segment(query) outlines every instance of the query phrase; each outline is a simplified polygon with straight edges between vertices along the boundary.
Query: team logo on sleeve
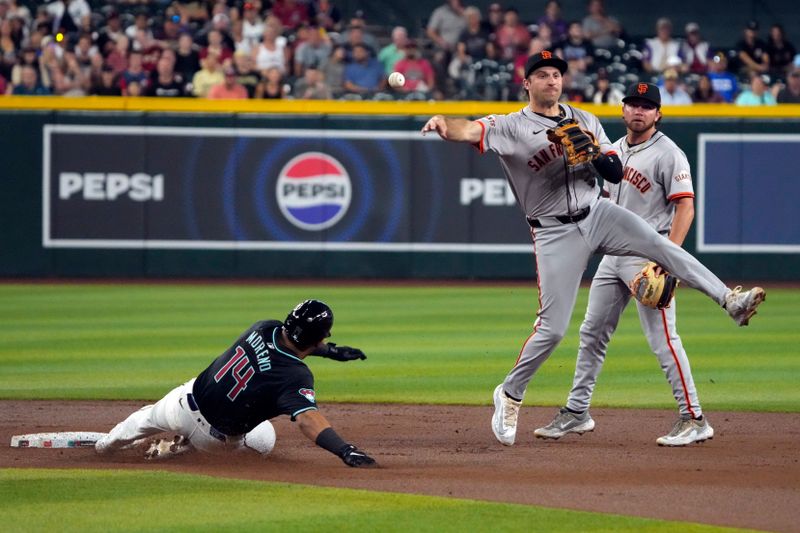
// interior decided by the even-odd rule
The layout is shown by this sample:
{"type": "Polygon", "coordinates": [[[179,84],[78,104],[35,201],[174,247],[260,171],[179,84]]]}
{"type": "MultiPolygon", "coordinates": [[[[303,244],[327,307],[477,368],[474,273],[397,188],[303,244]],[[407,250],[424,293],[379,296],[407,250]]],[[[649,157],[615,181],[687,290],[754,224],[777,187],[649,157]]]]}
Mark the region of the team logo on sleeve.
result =
{"type": "Polygon", "coordinates": [[[313,389],[303,388],[298,391],[300,395],[301,395],[306,398],[309,402],[314,403],[315,403],[315,393],[313,389]]]}
{"type": "Polygon", "coordinates": [[[352,195],[351,180],[343,165],[333,157],[321,152],[306,152],[291,159],[280,171],[276,188],[276,197],[279,208],[288,221],[300,228],[313,231],[319,231],[335,225],[346,213],[350,204],[352,195]]]}

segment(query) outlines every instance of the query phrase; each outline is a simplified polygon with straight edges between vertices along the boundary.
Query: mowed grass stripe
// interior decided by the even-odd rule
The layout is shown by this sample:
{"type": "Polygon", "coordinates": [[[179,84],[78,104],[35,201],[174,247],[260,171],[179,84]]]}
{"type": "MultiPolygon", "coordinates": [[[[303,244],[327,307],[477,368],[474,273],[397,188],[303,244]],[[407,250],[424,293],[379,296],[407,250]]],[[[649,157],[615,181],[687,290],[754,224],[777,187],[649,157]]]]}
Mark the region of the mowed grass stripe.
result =
{"type": "Polygon", "coordinates": [[[387,531],[526,531],[532,529],[554,532],[593,531],[650,531],[654,532],[691,531],[703,532],[736,530],[696,524],[480,501],[278,483],[268,483],[159,472],[72,470],[0,469],[0,518],[5,532],[52,531],[104,532],[109,531],[326,531],[338,532],[387,531]]]}
{"type": "MultiPolygon", "coordinates": [[[[360,347],[369,355],[366,361],[343,363],[317,358],[310,359],[321,402],[400,402],[404,403],[489,404],[493,388],[508,372],[531,329],[538,303],[535,283],[514,285],[328,286],[148,284],[0,284],[0,398],[112,399],[155,400],[182,381],[197,374],[248,326],[260,318],[283,318],[295,303],[310,296],[323,299],[333,307],[336,319],[332,341],[360,347]]],[[[800,289],[768,288],[768,299],[748,328],[737,328],[721,309],[699,292],[683,287],[678,292],[678,326],[691,361],[697,388],[706,409],[800,412],[800,360],[797,356],[800,337],[795,311],[800,305],[800,289]]],[[[629,306],[611,343],[594,398],[595,406],[674,408],[672,393],[641,331],[634,305],[629,306]]],[[[572,320],[564,340],[532,380],[525,404],[562,405],[571,385],[578,342],[578,331],[589,290],[580,290],[572,320]]]]}

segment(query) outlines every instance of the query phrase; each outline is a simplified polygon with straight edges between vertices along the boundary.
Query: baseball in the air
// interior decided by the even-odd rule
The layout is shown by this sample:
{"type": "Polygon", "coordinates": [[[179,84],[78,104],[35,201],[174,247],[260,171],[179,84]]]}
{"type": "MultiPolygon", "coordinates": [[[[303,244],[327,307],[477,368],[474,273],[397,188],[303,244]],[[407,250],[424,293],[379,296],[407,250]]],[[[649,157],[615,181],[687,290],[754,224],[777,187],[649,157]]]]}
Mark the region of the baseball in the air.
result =
{"type": "Polygon", "coordinates": [[[390,86],[395,88],[402,87],[405,82],[405,78],[403,74],[399,72],[392,72],[388,78],[388,82],[390,86]]]}

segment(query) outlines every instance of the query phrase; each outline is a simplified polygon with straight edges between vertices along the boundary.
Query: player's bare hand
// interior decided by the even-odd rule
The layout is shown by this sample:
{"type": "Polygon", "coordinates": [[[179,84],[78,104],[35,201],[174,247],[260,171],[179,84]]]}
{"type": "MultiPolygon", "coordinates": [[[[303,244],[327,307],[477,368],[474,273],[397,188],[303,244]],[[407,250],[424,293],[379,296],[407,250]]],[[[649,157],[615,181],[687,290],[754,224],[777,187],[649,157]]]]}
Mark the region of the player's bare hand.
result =
{"type": "Polygon", "coordinates": [[[353,445],[349,445],[342,455],[342,459],[345,464],[351,467],[376,467],[377,465],[376,461],[365,453],[353,445]]]}
{"type": "Polygon", "coordinates": [[[422,134],[426,135],[427,132],[434,131],[439,134],[442,139],[447,139],[447,126],[445,118],[443,115],[435,115],[428,120],[421,130],[422,134]]]}

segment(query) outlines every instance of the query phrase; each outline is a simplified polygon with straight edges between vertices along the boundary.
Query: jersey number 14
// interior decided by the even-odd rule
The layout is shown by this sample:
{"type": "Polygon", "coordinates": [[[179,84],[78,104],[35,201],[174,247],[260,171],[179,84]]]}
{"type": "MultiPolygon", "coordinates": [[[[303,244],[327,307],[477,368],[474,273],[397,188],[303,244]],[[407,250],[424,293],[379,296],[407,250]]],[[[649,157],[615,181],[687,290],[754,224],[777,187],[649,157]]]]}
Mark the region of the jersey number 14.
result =
{"type": "Polygon", "coordinates": [[[240,392],[246,388],[249,381],[255,373],[254,368],[250,365],[244,349],[238,345],[235,352],[227,363],[215,374],[214,379],[218,384],[226,374],[231,371],[232,376],[236,382],[232,389],[227,393],[227,397],[234,402],[240,392]]]}

